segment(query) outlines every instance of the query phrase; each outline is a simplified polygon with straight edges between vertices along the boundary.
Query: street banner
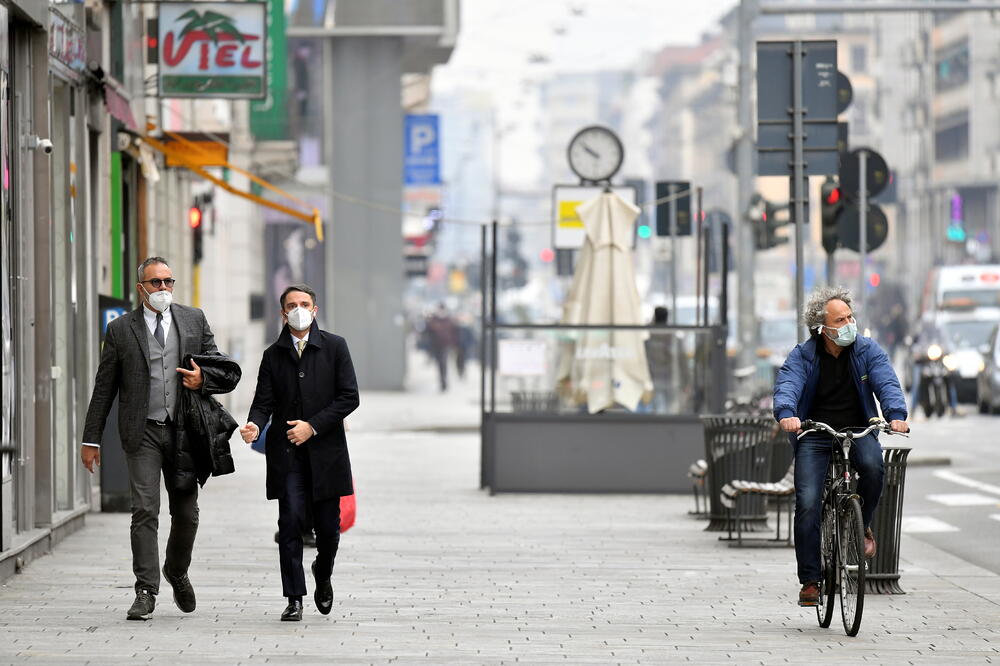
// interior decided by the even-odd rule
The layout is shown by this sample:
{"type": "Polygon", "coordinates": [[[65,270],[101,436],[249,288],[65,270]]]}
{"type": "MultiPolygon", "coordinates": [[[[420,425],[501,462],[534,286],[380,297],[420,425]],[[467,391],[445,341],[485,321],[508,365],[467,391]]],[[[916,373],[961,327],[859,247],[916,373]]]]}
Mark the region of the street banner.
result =
{"type": "Polygon", "coordinates": [[[247,1],[243,2],[173,2],[159,4],[158,37],[159,59],[159,94],[164,97],[226,98],[246,98],[261,99],[267,96],[267,58],[266,47],[267,25],[266,6],[264,2],[247,1]]]}
{"type": "Polygon", "coordinates": [[[435,114],[408,114],[405,119],[404,136],[404,186],[425,186],[441,184],[440,167],[439,117],[435,114]]]}

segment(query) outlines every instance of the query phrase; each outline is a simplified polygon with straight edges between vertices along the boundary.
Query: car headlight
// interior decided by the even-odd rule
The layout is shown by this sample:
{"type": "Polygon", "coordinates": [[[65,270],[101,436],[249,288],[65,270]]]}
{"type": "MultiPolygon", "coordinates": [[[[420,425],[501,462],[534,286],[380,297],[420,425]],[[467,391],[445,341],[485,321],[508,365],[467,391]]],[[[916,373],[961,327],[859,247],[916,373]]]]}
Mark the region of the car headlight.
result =
{"type": "Polygon", "coordinates": [[[927,355],[928,359],[932,361],[936,361],[942,357],[943,351],[940,345],[936,344],[931,344],[927,350],[927,355]]]}
{"type": "Polygon", "coordinates": [[[948,371],[952,371],[956,370],[958,366],[958,362],[953,355],[948,354],[943,357],[942,362],[944,366],[948,371]]]}

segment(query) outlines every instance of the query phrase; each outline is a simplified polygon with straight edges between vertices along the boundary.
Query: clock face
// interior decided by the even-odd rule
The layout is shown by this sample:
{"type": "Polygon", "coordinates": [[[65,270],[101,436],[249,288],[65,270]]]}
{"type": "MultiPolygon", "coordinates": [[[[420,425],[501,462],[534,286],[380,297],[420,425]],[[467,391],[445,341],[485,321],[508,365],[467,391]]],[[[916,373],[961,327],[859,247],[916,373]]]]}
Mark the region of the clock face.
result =
{"type": "Polygon", "coordinates": [[[570,142],[568,150],[568,159],[571,168],[581,179],[596,182],[608,180],[619,170],[623,160],[623,148],[619,139],[610,129],[600,126],[590,126],[579,131],[570,142]]]}

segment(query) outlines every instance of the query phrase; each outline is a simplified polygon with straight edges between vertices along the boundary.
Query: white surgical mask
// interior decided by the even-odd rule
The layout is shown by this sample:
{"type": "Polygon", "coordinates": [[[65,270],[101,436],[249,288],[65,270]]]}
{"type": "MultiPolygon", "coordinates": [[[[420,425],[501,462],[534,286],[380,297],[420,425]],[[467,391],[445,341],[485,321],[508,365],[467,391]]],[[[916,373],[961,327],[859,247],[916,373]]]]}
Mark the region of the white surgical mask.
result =
{"type": "Polygon", "coordinates": [[[837,336],[831,339],[835,344],[842,347],[848,346],[855,341],[857,333],[857,326],[855,322],[851,322],[839,328],[825,327],[829,329],[837,332],[837,336]]]}
{"type": "Polygon", "coordinates": [[[149,305],[159,312],[164,312],[169,308],[172,303],[172,293],[167,290],[156,291],[151,293],[146,291],[145,287],[141,287],[146,294],[149,305]]]}
{"type": "Polygon", "coordinates": [[[309,329],[312,323],[313,317],[313,312],[302,307],[297,307],[287,314],[288,323],[294,330],[301,331],[309,329]]]}

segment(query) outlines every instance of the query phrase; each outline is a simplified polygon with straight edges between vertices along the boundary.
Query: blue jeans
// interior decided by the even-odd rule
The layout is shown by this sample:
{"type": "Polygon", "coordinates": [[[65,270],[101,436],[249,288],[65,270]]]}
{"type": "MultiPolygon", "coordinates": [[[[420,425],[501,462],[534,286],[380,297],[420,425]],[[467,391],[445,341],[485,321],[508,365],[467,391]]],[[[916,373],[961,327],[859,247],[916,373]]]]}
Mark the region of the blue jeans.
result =
{"type": "MultiPolygon", "coordinates": [[[[799,580],[802,584],[819,581],[821,577],[820,546],[822,499],[827,468],[834,444],[830,436],[810,434],[795,444],[794,464],[796,503],[794,522],[795,547],[799,580]]],[[[850,450],[850,459],[859,476],[858,489],[862,504],[862,516],[865,527],[869,528],[883,488],[884,468],[881,448],[876,437],[870,434],[855,441],[850,450]]]]}

